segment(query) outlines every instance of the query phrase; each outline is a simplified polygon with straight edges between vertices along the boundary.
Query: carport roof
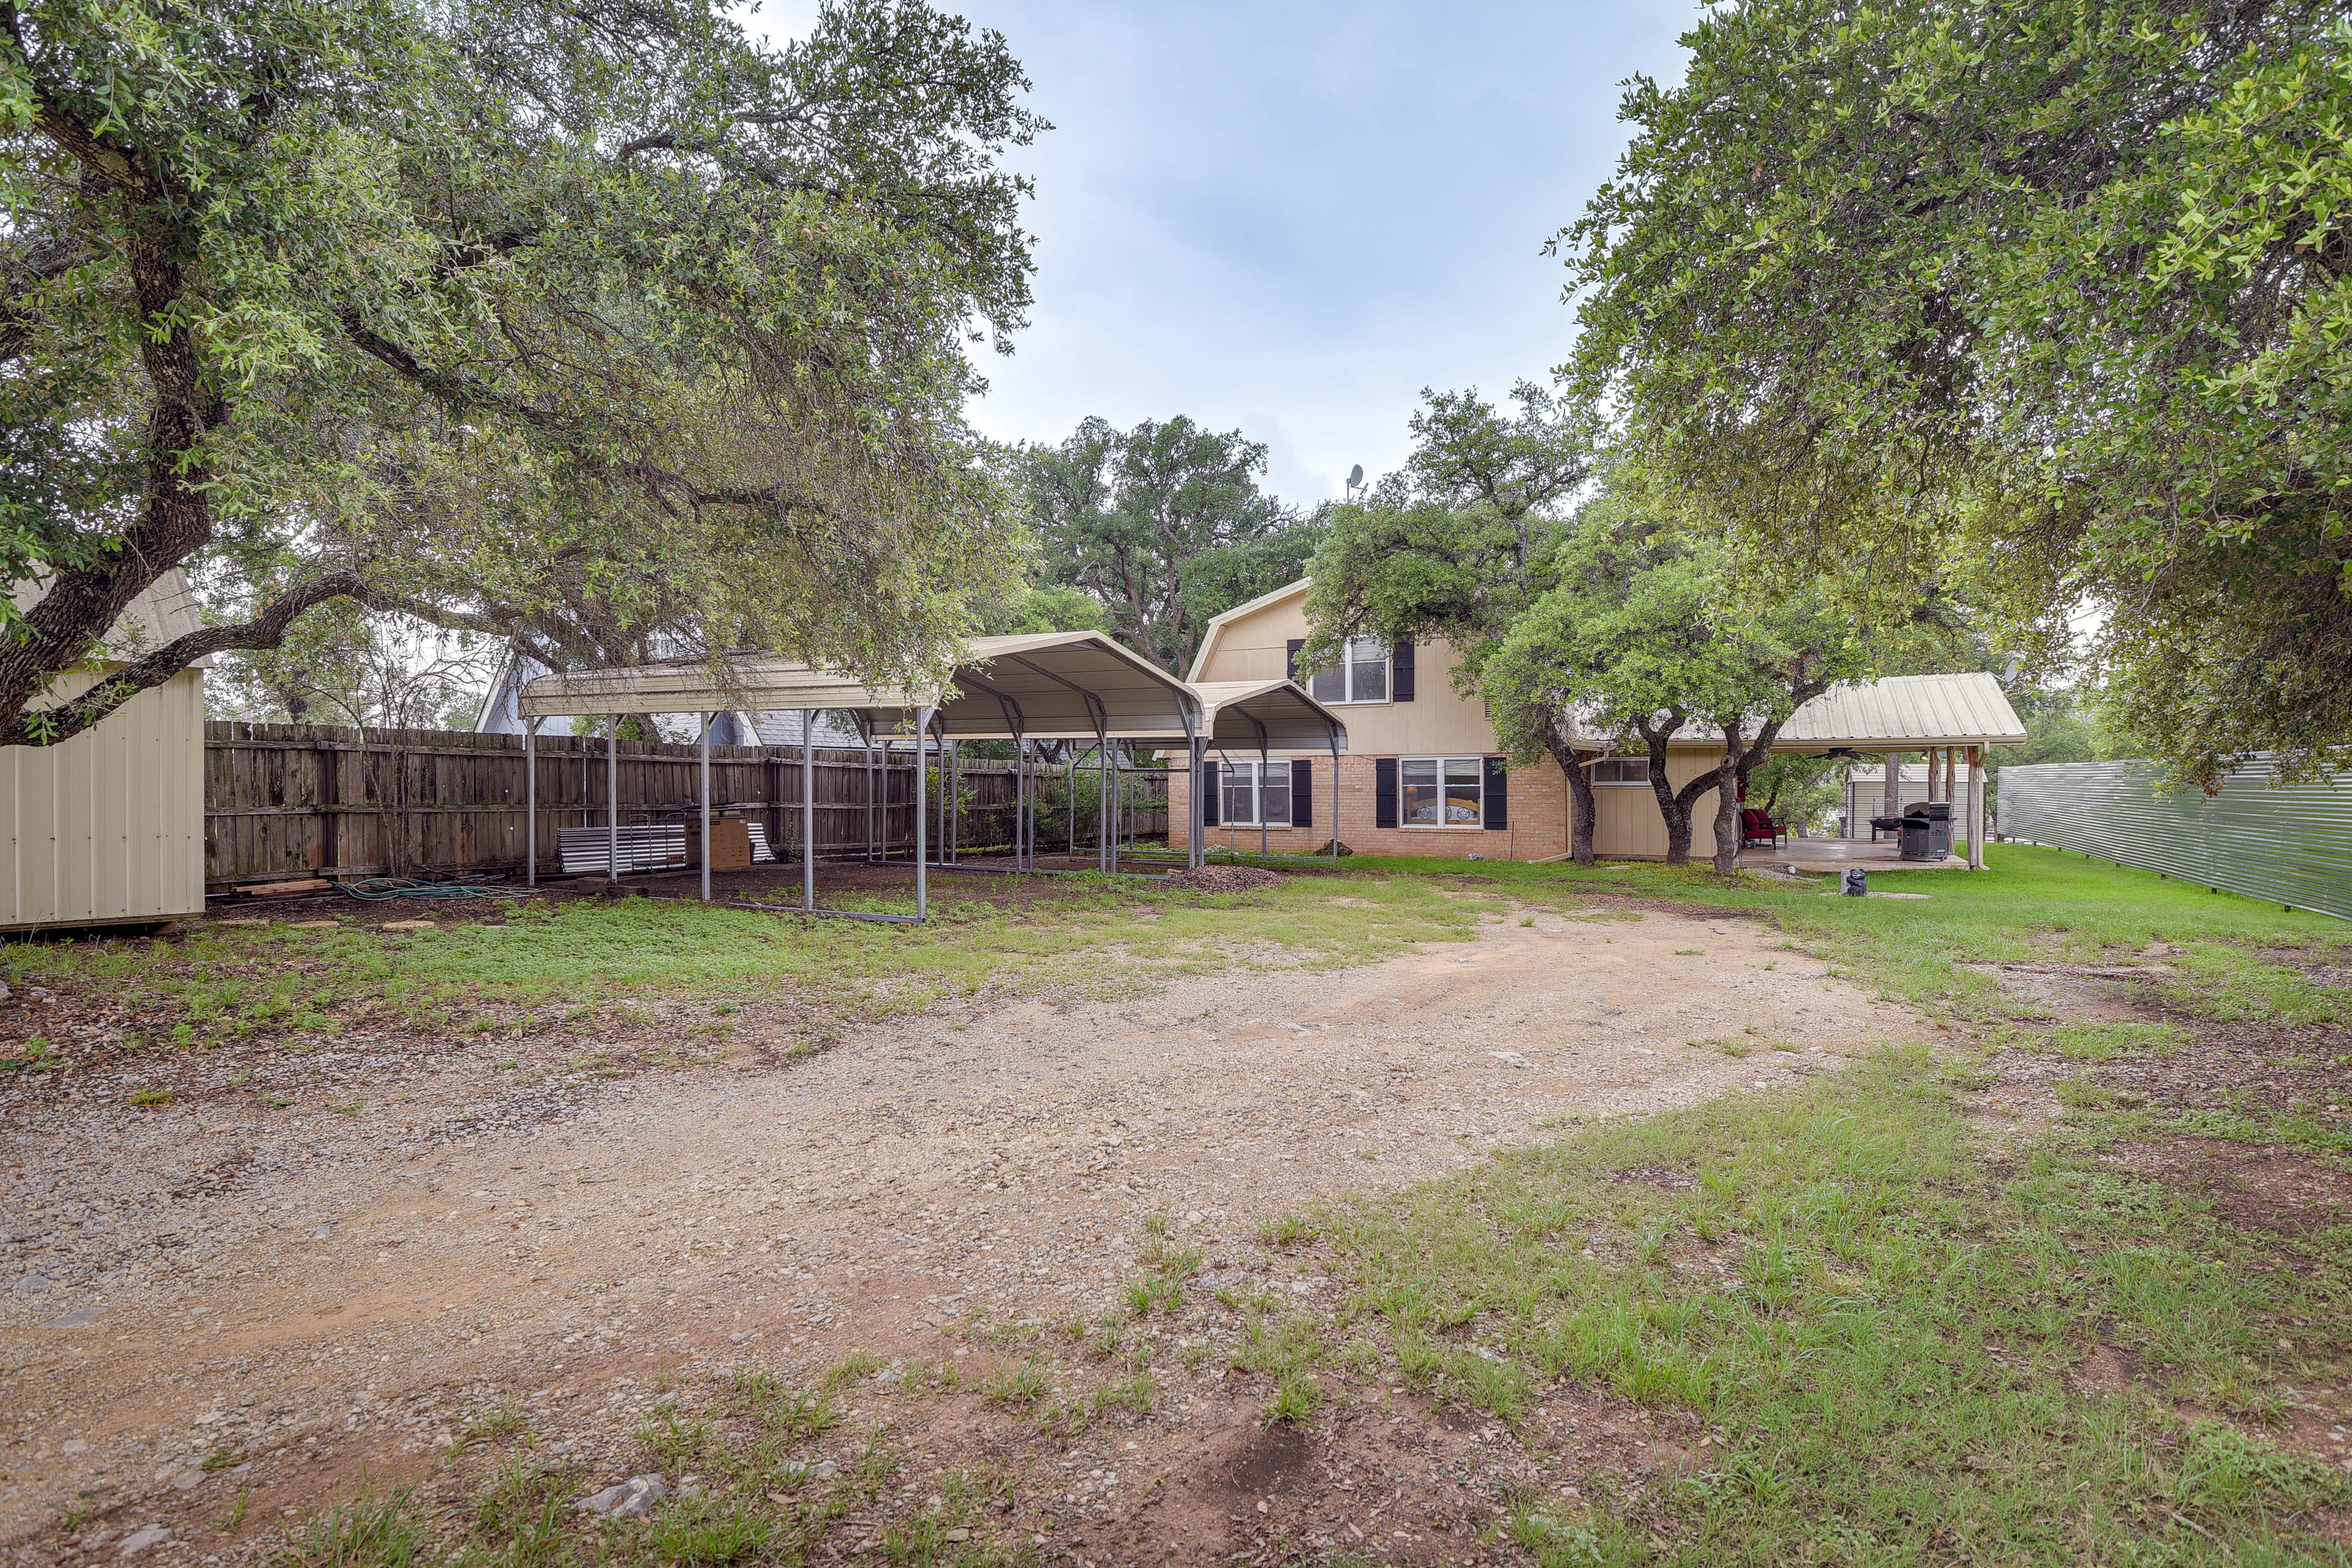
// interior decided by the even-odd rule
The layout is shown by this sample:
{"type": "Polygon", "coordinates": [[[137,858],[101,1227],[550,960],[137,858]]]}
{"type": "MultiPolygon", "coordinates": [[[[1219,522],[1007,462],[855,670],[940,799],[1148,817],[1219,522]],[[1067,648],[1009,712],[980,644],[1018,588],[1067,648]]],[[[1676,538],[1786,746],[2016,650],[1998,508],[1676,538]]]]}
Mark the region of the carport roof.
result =
{"type": "Polygon", "coordinates": [[[942,732],[958,739],[1118,739],[1180,742],[1192,732],[1256,747],[1262,724],[1269,745],[1328,746],[1346,733],[1338,718],[1290,681],[1230,683],[1194,689],[1099,631],[976,637],[941,687],[926,691],[867,686],[849,677],[763,655],[733,655],[717,673],[702,661],[680,661],[541,677],[526,684],[520,697],[520,713],[531,717],[622,712],[703,712],[746,708],[757,710],[811,709],[866,713],[905,734],[913,710],[933,706],[942,732]]]}
{"type": "Polygon", "coordinates": [[[1202,708],[1202,733],[1215,746],[1248,750],[1347,749],[1345,724],[1293,680],[1270,680],[1189,684],[1202,708]]]}

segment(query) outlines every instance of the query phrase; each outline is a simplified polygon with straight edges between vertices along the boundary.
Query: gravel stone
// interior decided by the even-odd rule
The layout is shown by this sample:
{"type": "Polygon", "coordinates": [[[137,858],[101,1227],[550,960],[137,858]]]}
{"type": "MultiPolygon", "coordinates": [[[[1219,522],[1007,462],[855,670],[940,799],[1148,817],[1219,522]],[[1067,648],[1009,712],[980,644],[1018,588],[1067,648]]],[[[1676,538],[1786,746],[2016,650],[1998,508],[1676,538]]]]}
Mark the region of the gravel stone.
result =
{"type": "Polygon", "coordinates": [[[162,1525],[150,1525],[138,1530],[123,1540],[116,1550],[118,1557],[127,1557],[169,1541],[170,1533],[168,1528],[162,1525]]]}
{"type": "Polygon", "coordinates": [[[602,1490],[573,1504],[576,1510],[614,1518],[646,1518],[667,1496],[667,1487],[657,1475],[640,1475],[602,1490]]]}

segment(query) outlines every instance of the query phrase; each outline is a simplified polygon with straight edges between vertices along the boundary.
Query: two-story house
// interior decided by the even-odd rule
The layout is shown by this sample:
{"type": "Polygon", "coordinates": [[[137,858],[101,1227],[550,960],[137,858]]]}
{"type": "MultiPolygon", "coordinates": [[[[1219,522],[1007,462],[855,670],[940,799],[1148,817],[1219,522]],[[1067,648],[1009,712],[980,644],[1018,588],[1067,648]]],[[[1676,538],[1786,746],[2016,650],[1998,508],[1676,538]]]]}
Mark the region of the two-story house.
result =
{"type": "MultiPolygon", "coordinates": [[[[1345,721],[1349,747],[1335,762],[1330,754],[1216,751],[1209,756],[1208,843],[1249,850],[1314,854],[1329,845],[1336,811],[1339,838],[1357,853],[1536,860],[1569,851],[1570,800],[1566,777],[1549,758],[1521,768],[1507,765],[1483,704],[1454,688],[1455,653],[1444,643],[1410,645],[1357,638],[1337,669],[1299,669],[1309,583],[1303,579],[1227,611],[1211,620],[1187,679],[1196,683],[1295,678],[1345,721]]],[[[1798,710],[1774,750],[1810,752],[1973,753],[1983,745],[2021,742],[2024,730],[1989,674],[1901,678],[1843,689],[1798,710]]],[[[1587,764],[1595,785],[1595,853],[1608,858],[1663,858],[1667,843],[1645,756],[1608,755],[1597,749],[1587,764]]],[[[1668,747],[1667,781],[1675,789],[1714,765],[1721,742],[1696,732],[1668,747]]],[[[1171,785],[1172,842],[1181,843],[1192,784],[1179,757],[1171,785]]],[[[1710,829],[1700,823],[1701,854],[1710,829]]]]}

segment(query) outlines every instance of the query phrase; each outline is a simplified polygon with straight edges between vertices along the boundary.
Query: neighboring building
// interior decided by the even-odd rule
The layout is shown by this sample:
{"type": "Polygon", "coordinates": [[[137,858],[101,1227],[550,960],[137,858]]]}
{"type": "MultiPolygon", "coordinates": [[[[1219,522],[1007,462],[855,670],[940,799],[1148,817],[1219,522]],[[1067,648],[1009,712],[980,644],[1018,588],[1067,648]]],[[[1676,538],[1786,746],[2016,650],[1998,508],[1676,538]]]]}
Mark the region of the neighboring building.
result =
{"type": "MultiPolygon", "coordinates": [[[[5,832],[5,860],[0,862],[0,930],[155,922],[201,914],[205,907],[205,723],[202,668],[192,668],[138,695],[93,728],[52,747],[0,747],[0,828],[5,832]]],[[[143,651],[197,629],[200,623],[184,578],[174,568],[132,603],[104,641],[109,657],[96,671],[78,670],[59,678],[42,700],[62,700],[84,691],[143,651]]],[[[21,609],[38,602],[38,588],[20,583],[16,601],[21,609]]]]}
{"type": "MultiPolygon", "coordinates": [[[[1373,638],[1352,641],[1342,668],[1317,672],[1294,668],[1309,632],[1304,610],[1310,583],[1303,579],[1213,617],[1188,677],[1193,683],[1296,678],[1347,723],[1347,751],[1335,762],[1328,752],[1260,756],[1229,750],[1212,753],[1209,843],[1241,849],[1310,854],[1329,845],[1335,809],[1339,839],[1357,853],[1536,860],[1569,852],[1570,798],[1564,773],[1549,758],[1516,769],[1500,753],[1484,705],[1459,693],[1452,679],[1456,656],[1445,644],[1389,645],[1373,638]]],[[[1990,674],[1907,677],[1843,687],[1804,706],[1784,725],[1774,752],[1876,753],[2023,742],[2024,730],[1990,674]]],[[[1590,753],[1595,796],[1595,854],[1611,858],[1663,858],[1668,845],[1644,756],[1612,755],[1598,745],[1590,753]]],[[[1721,741],[1693,731],[1668,747],[1667,782],[1676,789],[1713,766],[1721,741]]],[[[1190,779],[1180,760],[1171,782],[1171,841],[1181,844],[1190,808],[1190,779]]],[[[1701,854],[1710,843],[1713,798],[1697,827],[1701,854]]]]}
{"type": "MultiPolygon", "coordinates": [[[[1842,813],[1841,837],[1870,839],[1870,818],[1885,814],[1885,763],[1856,764],[1849,768],[1842,813]]],[[[1900,769],[1898,784],[1900,806],[1905,809],[1929,799],[1928,767],[1923,763],[1905,763],[1900,769]]],[[[1964,760],[1955,762],[1956,791],[1964,797],[1973,776],[1969,763],[1964,760]]]]}

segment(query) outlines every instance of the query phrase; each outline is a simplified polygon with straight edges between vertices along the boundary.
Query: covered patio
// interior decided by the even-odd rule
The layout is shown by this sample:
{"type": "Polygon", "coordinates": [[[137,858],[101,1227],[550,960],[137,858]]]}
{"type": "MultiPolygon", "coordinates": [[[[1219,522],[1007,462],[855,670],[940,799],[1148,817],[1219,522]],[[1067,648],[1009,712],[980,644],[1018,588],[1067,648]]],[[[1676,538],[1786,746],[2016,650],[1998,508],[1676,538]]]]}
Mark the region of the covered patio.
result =
{"type": "Polygon", "coordinates": [[[1979,671],[1884,678],[1874,681],[1843,683],[1800,707],[1782,726],[1771,747],[1773,753],[1853,760],[1876,755],[1884,759],[1890,784],[1883,810],[1871,818],[1881,833],[1903,815],[1897,796],[1902,757],[1921,752],[1927,762],[1927,806],[1946,806],[1949,838],[1965,837],[1967,854],[1905,859],[1901,855],[1900,829],[1887,841],[1849,826],[1849,837],[1839,839],[1787,839],[1742,850],[1741,865],[1831,872],[1856,867],[1874,870],[1982,869],[1987,830],[1984,760],[1988,748],[2024,743],[2026,731],[1993,674],[1979,671]],[[1955,799],[1956,783],[1965,777],[1965,799],[1955,799]]]}
{"type": "Polygon", "coordinates": [[[1928,860],[1902,860],[1897,841],[1799,838],[1791,837],[1775,847],[1743,847],[1738,863],[1746,869],[1787,869],[1808,875],[1833,874],[1855,867],[1871,872],[1903,871],[1967,870],[1974,868],[1970,858],[1953,854],[1928,860]]]}

